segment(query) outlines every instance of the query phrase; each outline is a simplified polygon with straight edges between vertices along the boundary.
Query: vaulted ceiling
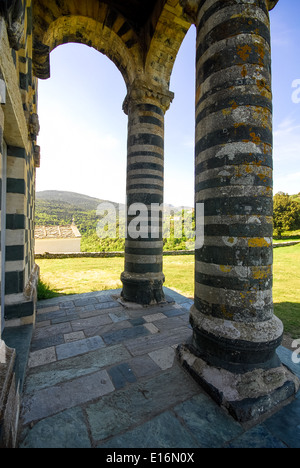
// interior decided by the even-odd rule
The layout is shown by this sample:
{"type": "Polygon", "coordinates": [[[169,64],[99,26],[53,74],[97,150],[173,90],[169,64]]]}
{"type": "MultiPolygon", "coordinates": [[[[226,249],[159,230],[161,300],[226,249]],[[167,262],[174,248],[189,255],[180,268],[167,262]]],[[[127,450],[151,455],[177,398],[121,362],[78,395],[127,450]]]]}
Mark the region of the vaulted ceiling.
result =
{"type": "MultiPolygon", "coordinates": [[[[67,42],[79,42],[95,48],[109,57],[119,68],[127,84],[131,83],[136,76],[142,73],[149,73],[155,82],[163,82],[168,84],[176,56],[183,40],[193,20],[187,15],[184,6],[187,2],[194,12],[198,1],[174,0],[32,0],[33,8],[33,63],[35,75],[39,78],[48,78],[50,74],[49,54],[56,47],[67,42]]],[[[273,8],[279,0],[268,0],[269,9],[273,8]]]]}
{"type": "Polygon", "coordinates": [[[159,0],[104,0],[103,3],[106,3],[121,13],[127,20],[131,25],[137,29],[141,29],[147,21],[151,16],[157,3],[166,3],[159,0]]]}
{"type": "Polygon", "coordinates": [[[160,81],[159,75],[165,75],[163,80],[167,83],[177,53],[190,25],[188,21],[183,18],[183,10],[179,0],[33,0],[33,62],[35,75],[39,78],[48,78],[50,73],[49,53],[56,47],[67,42],[79,42],[95,48],[109,57],[115,63],[122,73],[127,84],[132,82],[133,77],[146,69],[148,60],[150,65],[156,63],[156,70],[153,74],[153,80],[160,81]]]}

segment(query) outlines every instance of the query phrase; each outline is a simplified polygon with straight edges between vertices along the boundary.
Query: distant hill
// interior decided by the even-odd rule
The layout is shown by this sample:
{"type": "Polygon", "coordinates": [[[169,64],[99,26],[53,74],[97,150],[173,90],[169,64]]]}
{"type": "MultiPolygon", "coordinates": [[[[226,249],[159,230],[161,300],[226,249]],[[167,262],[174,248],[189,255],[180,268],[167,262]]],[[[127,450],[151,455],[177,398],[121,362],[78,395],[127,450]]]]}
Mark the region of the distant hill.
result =
{"type": "MultiPolygon", "coordinates": [[[[109,237],[112,239],[107,239],[99,238],[99,217],[97,214],[97,209],[100,204],[104,202],[112,203],[116,208],[120,205],[111,201],[94,198],[89,196],[73,192],[49,190],[36,193],[36,205],[35,222],[36,226],[41,225],[49,226],[54,225],[66,225],[71,224],[73,220],[82,235],[81,250],[94,252],[99,251],[120,250],[124,250],[124,234],[125,224],[124,213],[120,213],[120,220],[117,219],[117,225],[116,227],[114,212],[111,219],[106,216],[104,220],[108,222],[108,226],[104,228],[104,237],[109,237]]],[[[182,207],[175,207],[171,205],[167,205],[168,209],[172,212],[176,213],[181,211],[182,207]]],[[[171,250],[184,248],[181,244],[181,239],[171,246],[171,250]]],[[[192,208],[185,207],[189,210],[191,218],[192,208]]]]}
{"type": "MultiPolygon", "coordinates": [[[[47,190],[49,191],[44,191],[36,192],[36,225],[47,225],[64,224],[62,223],[68,224],[72,222],[73,216],[76,223],[83,221],[79,218],[84,214],[87,215],[93,213],[95,216],[95,211],[100,204],[105,202],[110,203],[117,207],[123,205],[112,201],[95,198],[86,195],[73,192],[65,191],[47,190]]],[[[180,211],[183,207],[176,207],[169,204],[164,205],[172,211],[176,212],[180,211]]],[[[184,207],[187,209],[193,209],[189,207],[184,207]]]]}
{"type": "MultiPolygon", "coordinates": [[[[60,202],[64,204],[68,204],[88,211],[96,209],[99,204],[108,200],[104,200],[73,192],[49,190],[47,191],[36,192],[36,200],[40,200],[46,202],[60,202]]],[[[118,203],[110,202],[116,205],[118,203]]]]}
{"type": "MultiPolygon", "coordinates": [[[[108,201],[77,193],[64,191],[43,191],[36,193],[36,204],[35,225],[62,225],[71,224],[73,220],[82,234],[96,229],[97,221],[96,211],[99,204],[108,201]]],[[[109,202],[117,206],[117,203],[109,202]]]]}

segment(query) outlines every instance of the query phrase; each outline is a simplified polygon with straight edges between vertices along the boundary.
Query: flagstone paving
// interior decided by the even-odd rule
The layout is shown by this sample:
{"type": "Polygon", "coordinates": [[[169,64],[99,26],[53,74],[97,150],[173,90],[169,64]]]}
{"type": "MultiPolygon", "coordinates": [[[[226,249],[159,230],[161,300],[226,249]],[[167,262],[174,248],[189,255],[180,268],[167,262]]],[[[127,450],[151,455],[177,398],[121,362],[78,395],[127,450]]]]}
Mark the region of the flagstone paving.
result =
{"type": "MultiPolygon", "coordinates": [[[[161,305],[146,307],[122,303],[119,290],[89,293],[81,295],[61,297],[39,302],[36,327],[33,333],[24,385],[20,418],[19,448],[148,448],[263,447],[281,448],[300,447],[300,395],[286,407],[264,421],[247,430],[214,403],[177,362],[175,350],[178,344],[183,343],[190,337],[192,332],[189,324],[189,311],[192,301],[165,287],[167,302],[161,305]]],[[[290,351],[281,347],[278,352],[283,362],[290,367],[300,376],[300,365],[292,362],[290,351]]]]}

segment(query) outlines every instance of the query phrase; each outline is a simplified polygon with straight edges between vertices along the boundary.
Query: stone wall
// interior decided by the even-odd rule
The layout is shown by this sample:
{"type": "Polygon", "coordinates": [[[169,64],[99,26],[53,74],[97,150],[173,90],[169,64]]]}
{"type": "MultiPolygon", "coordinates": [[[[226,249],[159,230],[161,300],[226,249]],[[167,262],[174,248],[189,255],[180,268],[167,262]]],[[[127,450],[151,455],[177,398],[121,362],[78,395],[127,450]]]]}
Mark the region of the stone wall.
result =
{"type": "MultiPolygon", "coordinates": [[[[5,311],[6,326],[10,320],[20,319],[18,323],[12,321],[11,325],[21,324],[25,316],[25,322],[33,321],[35,288],[33,278],[36,267],[34,263],[34,214],[35,192],[35,168],[38,164],[36,140],[39,130],[36,98],[37,82],[32,73],[32,15],[31,0],[24,0],[19,7],[21,13],[20,20],[22,24],[23,32],[21,36],[13,38],[9,28],[9,24],[4,15],[1,21],[1,50],[0,69],[3,76],[7,90],[7,103],[3,106],[4,118],[3,136],[7,144],[7,184],[6,207],[6,238],[5,311]]],[[[15,25],[11,30],[16,31],[15,25]]]]}
{"type": "Polygon", "coordinates": [[[19,403],[19,377],[15,373],[17,359],[16,350],[7,347],[3,340],[4,332],[10,327],[17,327],[34,322],[38,268],[35,264],[34,255],[35,168],[38,164],[39,154],[36,140],[39,129],[36,100],[37,80],[32,75],[32,13],[31,0],[1,1],[0,14],[0,63],[1,95],[0,122],[1,188],[6,187],[2,205],[1,240],[1,258],[5,257],[5,272],[2,288],[1,300],[0,357],[0,446],[10,447],[15,445],[19,403]],[[2,169],[5,165],[7,170],[2,181],[2,169]],[[7,148],[7,156],[4,155],[4,147],[7,148]]]}

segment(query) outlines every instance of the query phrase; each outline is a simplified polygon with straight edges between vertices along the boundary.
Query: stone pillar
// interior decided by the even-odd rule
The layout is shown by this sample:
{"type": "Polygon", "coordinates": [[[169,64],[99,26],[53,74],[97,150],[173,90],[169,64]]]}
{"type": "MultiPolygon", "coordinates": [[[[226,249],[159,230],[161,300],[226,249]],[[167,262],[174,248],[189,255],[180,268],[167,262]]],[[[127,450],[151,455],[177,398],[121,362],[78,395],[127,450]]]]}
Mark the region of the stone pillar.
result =
{"type": "Polygon", "coordinates": [[[189,318],[193,328],[193,337],[190,345],[182,346],[178,351],[183,363],[211,395],[240,421],[246,421],[257,417],[294,394],[299,382],[279,361],[276,351],[282,340],[283,325],[273,314],[272,289],[272,265],[273,259],[272,236],[272,109],[270,32],[269,15],[266,0],[226,2],[208,0],[198,2],[199,8],[196,15],[197,36],[196,91],[196,183],[196,203],[204,203],[204,245],[195,252],[195,301],[189,318]]]}
{"type": "Polygon", "coordinates": [[[162,214],[154,210],[163,204],[164,177],[164,114],[169,107],[174,95],[166,89],[165,91],[140,81],[136,81],[129,91],[124,103],[124,110],[128,117],[128,154],[127,177],[127,236],[125,246],[125,270],[120,277],[123,283],[122,297],[127,301],[146,304],[164,301],[163,285],[164,281],[163,264],[162,214]],[[151,215],[153,217],[152,228],[151,233],[151,215]]]}

